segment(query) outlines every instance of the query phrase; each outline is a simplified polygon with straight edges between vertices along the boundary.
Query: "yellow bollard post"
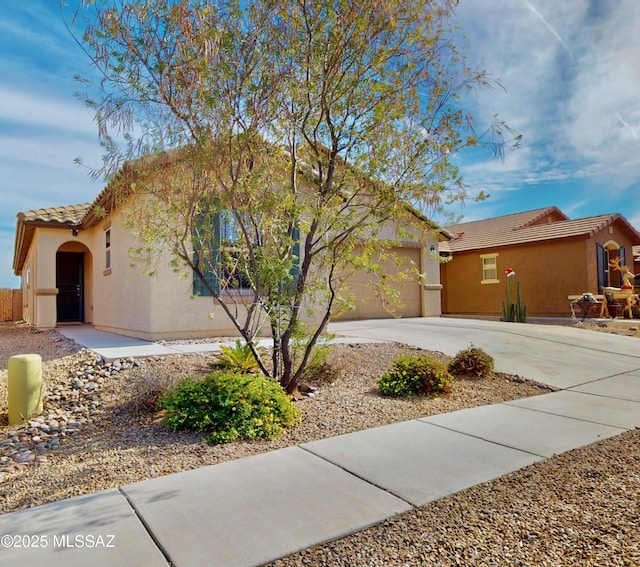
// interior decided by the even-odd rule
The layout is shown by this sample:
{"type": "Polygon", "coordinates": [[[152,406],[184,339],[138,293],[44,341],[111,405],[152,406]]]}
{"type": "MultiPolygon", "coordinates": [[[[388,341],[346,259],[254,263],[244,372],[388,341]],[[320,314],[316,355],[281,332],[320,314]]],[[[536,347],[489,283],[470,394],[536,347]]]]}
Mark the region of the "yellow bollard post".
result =
{"type": "Polygon", "coordinates": [[[17,425],[22,423],[33,415],[41,414],[43,410],[42,365],[41,355],[36,354],[24,354],[10,357],[8,364],[8,416],[10,425],[17,425]]]}

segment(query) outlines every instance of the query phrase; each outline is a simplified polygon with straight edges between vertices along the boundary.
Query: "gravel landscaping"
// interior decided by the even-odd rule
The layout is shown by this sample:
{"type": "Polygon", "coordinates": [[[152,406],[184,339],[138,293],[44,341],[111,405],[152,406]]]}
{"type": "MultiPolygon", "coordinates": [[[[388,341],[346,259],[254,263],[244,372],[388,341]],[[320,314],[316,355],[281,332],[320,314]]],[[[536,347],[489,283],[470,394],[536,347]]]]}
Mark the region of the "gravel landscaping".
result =
{"type": "Polygon", "coordinates": [[[431,566],[523,567],[558,566],[640,566],[640,431],[636,430],[599,443],[563,454],[393,518],[376,526],[335,542],[313,548],[273,563],[270,567],[313,566],[382,566],[386,567],[431,566]]]}
{"type": "Polygon", "coordinates": [[[576,328],[609,333],[640,338],[640,319],[619,319],[617,320],[609,320],[605,322],[593,322],[591,321],[579,322],[574,325],[576,328]]]}
{"type": "MultiPolygon", "coordinates": [[[[0,324],[0,514],[154,477],[239,458],[287,446],[413,418],[544,393],[549,390],[514,376],[500,375],[488,380],[458,379],[451,395],[432,399],[388,400],[376,394],[375,382],[400,352],[424,352],[392,344],[344,345],[333,347],[332,366],[340,372],[338,380],[315,384],[318,394],[298,401],[304,422],[273,441],[256,441],[207,446],[197,434],[176,434],[162,425],[158,414],[136,414],[153,385],[208,371],[214,358],[209,355],[178,355],[104,365],[92,354],[53,331],[37,332],[24,325],[0,324]],[[32,351],[42,354],[46,396],[44,414],[23,427],[8,427],[6,412],[6,366],[9,355],[32,351]]],[[[344,539],[277,561],[278,565],[640,565],[638,526],[640,522],[640,434],[638,430],[557,457],[434,503],[344,539]]]]}

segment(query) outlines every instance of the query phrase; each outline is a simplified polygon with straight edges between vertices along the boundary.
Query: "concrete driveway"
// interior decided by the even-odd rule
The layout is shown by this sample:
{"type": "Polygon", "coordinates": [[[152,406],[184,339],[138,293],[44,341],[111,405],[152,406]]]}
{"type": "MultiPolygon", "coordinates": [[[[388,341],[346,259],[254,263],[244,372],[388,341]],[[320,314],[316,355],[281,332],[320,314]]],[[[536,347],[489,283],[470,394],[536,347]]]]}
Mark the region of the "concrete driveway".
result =
{"type": "Polygon", "coordinates": [[[564,326],[527,324],[452,318],[416,318],[335,322],[330,325],[330,331],[339,335],[404,343],[414,346],[453,355],[472,344],[485,350],[494,357],[497,371],[515,374],[562,389],[585,385],[604,378],[619,377],[618,381],[624,386],[624,374],[635,371],[637,375],[640,368],[640,340],[635,338],[564,326]]]}

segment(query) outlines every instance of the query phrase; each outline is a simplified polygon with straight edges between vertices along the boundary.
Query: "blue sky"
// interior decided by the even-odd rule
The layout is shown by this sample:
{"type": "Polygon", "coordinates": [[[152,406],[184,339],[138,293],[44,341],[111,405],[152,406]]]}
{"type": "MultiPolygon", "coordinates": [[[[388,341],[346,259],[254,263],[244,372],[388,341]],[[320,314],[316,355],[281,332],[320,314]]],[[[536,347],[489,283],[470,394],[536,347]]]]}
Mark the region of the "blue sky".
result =
{"type": "MultiPolygon", "coordinates": [[[[492,159],[489,154],[468,153],[456,159],[472,195],[482,190],[492,196],[482,203],[469,202],[454,212],[471,221],[555,204],[572,218],[620,211],[636,228],[640,228],[640,20],[640,1],[628,0],[461,0],[457,18],[467,37],[468,58],[488,70],[505,87],[479,93],[479,97],[468,101],[482,125],[498,114],[524,136],[519,150],[507,153],[504,161],[492,159]]],[[[20,281],[11,274],[17,212],[36,208],[90,202],[100,192],[103,183],[90,181],[87,170],[77,166],[73,159],[81,156],[88,165],[99,166],[102,154],[92,113],[72,96],[79,87],[73,75],[91,73],[88,60],[65,30],[56,0],[0,2],[0,213],[0,287],[17,287],[20,281]]]]}

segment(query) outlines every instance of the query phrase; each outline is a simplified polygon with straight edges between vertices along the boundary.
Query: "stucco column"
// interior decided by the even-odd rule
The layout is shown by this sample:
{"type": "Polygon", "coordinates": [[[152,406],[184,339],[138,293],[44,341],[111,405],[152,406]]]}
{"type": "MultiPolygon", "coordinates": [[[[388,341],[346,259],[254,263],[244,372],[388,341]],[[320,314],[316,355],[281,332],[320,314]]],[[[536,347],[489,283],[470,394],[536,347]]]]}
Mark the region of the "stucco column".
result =
{"type": "Polygon", "coordinates": [[[432,284],[423,284],[423,291],[423,316],[437,316],[441,315],[441,291],[444,287],[440,284],[432,284]]]}
{"type": "Polygon", "coordinates": [[[33,324],[38,328],[55,328],[57,323],[57,307],[56,300],[58,292],[57,288],[48,288],[46,289],[36,289],[34,294],[35,296],[35,308],[33,324]]]}

